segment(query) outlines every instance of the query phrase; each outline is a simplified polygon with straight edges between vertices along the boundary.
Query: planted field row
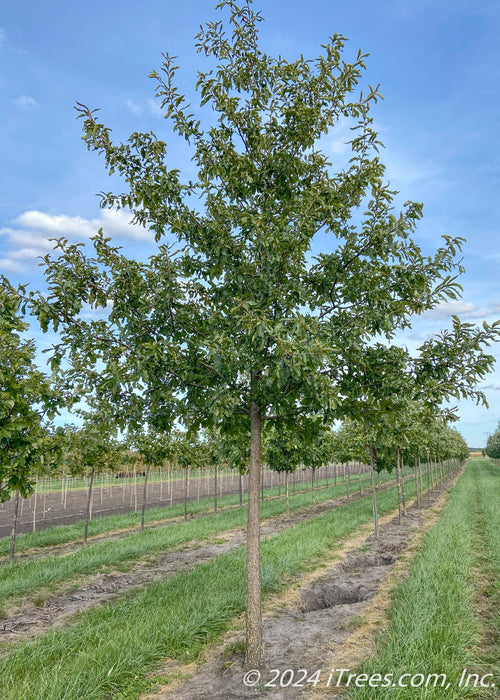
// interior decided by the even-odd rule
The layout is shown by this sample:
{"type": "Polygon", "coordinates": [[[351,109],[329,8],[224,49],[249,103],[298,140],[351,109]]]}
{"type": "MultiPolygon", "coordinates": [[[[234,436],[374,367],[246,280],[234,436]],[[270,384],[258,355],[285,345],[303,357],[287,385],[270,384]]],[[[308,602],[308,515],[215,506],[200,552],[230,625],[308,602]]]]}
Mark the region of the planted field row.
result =
{"type": "MultiPolygon", "coordinates": [[[[246,509],[232,508],[217,514],[204,515],[192,520],[175,522],[143,531],[135,531],[121,538],[97,542],[60,555],[38,556],[34,559],[21,559],[12,565],[0,568],[0,603],[14,597],[18,598],[32,593],[48,586],[56,586],[77,576],[93,573],[162,552],[190,542],[245,525],[247,516],[246,509]]],[[[282,500],[266,500],[261,506],[261,515],[263,519],[279,516],[286,512],[286,502],[282,500]]],[[[343,483],[323,489],[317,495],[317,502],[320,503],[345,494],[346,488],[343,483]]],[[[290,497],[290,509],[296,509],[310,505],[310,494],[302,492],[290,497]]],[[[395,486],[389,489],[389,500],[394,498],[395,486]]]]}
{"type": "MultiPolygon", "coordinates": [[[[0,667],[4,685],[5,698],[41,699],[82,698],[103,698],[128,686],[137,678],[141,678],[165,656],[177,659],[195,658],[202,648],[226,627],[229,621],[245,607],[245,547],[236,551],[175,577],[167,582],[150,584],[135,596],[88,611],[69,629],[52,632],[37,641],[19,646],[2,660],[0,667]]],[[[371,498],[365,497],[306,521],[262,543],[262,570],[264,591],[278,590],[286,578],[295,574],[303,567],[335,546],[340,538],[347,536],[372,519],[371,498]]],[[[397,490],[393,487],[379,493],[379,513],[387,513],[395,508],[397,490]]],[[[410,482],[407,487],[409,498],[415,495],[415,485],[410,482]]]]}
{"type": "MultiPolygon", "coordinates": [[[[32,532],[56,525],[70,525],[85,516],[88,508],[90,518],[115,515],[141,511],[144,502],[147,509],[186,503],[185,510],[193,513],[193,504],[211,498],[215,501],[222,496],[236,494],[236,502],[246,500],[248,488],[248,475],[235,472],[218,474],[214,479],[214,472],[209,470],[205,472],[184,470],[184,478],[176,478],[181,472],[167,472],[167,480],[146,479],[142,476],[123,484],[121,479],[112,479],[120,484],[110,486],[99,486],[99,476],[94,481],[91,493],[84,489],[35,491],[34,495],[26,499],[19,499],[16,532],[32,532]]],[[[335,465],[315,470],[315,481],[321,480],[328,485],[329,481],[348,480],[367,470],[363,464],[335,465]]],[[[10,536],[16,507],[16,497],[0,505],[0,537],[10,536]]],[[[294,491],[311,487],[312,469],[300,469],[290,476],[290,489],[294,491]]],[[[266,469],[262,476],[262,489],[284,491],[284,476],[266,469]]]]}
{"type": "MultiPolygon", "coordinates": [[[[71,525],[61,525],[19,535],[16,540],[16,550],[20,552],[39,547],[52,546],[78,540],[83,535],[84,521],[80,520],[71,525]]],[[[90,520],[88,527],[89,537],[104,534],[109,531],[138,527],[141,520],[141,512],[133,511],[127,513],[103,516],[90,520]]],[[[314,490],[337,489],[328,493],[340,495],[357,490],[369,487],[369,474],[363,471],[348,483],[341,480],[318,480],[314,490]]],[[[153,508],[148,508],[145,512],[145,523],[155,523],[184,516],[184,506],[180,504],[172,505],[167,504],[153,508]]],[[[214,511],[214,498],[206,498],[190,502],[188,508],[188,517],[214,511]]],[[[291,496],[309,494],[303,505],[311,503],[311,484],[307,482],[295,484],[290,490],[291,496]]],[[[218,498],[218,509],[240,505],[238,493],[218,498]]],[[[263,491],[263,500],[273,499],[285,495],[282,487],[272,487],[263,491]]],[[[4,536],[0,541],[0,556],[8,554],[10,539],[4,536]]],[[[379,483],[384,485],[394,477],[384,472],[379,476],[379,483]]],[[[241,504],[247,504],[247,493],[242,493],[241,504]]],[[[324,498],[317,495],[316,500],[324,498]]]]}
{"type": "Polygon", "coordinates": [[[480,459],[472,461],[452,492],[441,518],[426,537],[423,548],[413,563],[409,576],[395,589],[388,628],[378,641],[376,654],[357,671],[369,678],[388,676],[388,681],[373,682],[358,688],[352,683],[349,696],[356,699],[393,697],[416,698],[445,698],[449,700],[467,697],[495,698],[495,671],[498,685],[500,619],[498,613],[500,598],[498,579],[500,572],[500,469],[480,459]],[[484,645],[485,625],[477,611],[488,607],[486,615],[489,638],[497,640],[485,654],[484,645]],[[495,575],[484,600],[478,600],[482,581],[488,570],[495,575]]]}

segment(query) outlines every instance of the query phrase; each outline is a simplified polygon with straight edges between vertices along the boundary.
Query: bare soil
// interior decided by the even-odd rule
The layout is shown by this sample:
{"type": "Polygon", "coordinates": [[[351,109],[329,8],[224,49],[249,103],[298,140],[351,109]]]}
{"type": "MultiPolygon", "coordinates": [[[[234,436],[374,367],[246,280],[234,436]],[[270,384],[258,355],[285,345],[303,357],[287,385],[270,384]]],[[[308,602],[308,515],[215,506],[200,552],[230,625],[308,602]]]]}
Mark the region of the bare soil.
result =
{"type": "MultiPolygon", "coordinates": [[[[64,590],[57,594],[39,592],[24,599],[21,606],[8,608],[5,619],[0,622],[0,642],[14,642],[43,634],[53,627],[71,624],[71,617],[76,613],[117,598],[152,581],[166,580],[175,574],[214,558],[219,555],[234,550],[246,542],[246,528],[242,527],[216,534],[204,540],[193,541],[158,556],[153,556],[137,562],[129,563],[127,571],[112,571],[108,573],[79,577],[77,581],[64,583],[64,590]]],[[[321,515],[332,508],[347,504],[346,496],[316,505],[292,511],[274,518],[263,520],[261,524],[261,537],[272,537],[287,528],[321,515]]],[[[73,543],[50,548],[50,554],[66,554],[80,546],[73,543]]],[[[350,500],[358,499],[361,494],[357,493],[350,500]]],[[[47,547],[40,552],[47,555],[47,547]]],[[[360,496],[366,496],[365,490],[360,496]]]]}
{"type": "MultiPolygon", "coordinates": [[[[260,679],[253,687],[244,686],[243,680],[246,670],[243,665],[244,633],[242,617],[239,626],[226,634],[222,643],[210,649],[194,674],[192,666],[182,668],[167,659],[161,674],[190,675],[187,680],[174,682],[147,696],[142,700],[227,700],[233,698],[274,698],[290,700],[321,697],[325,691],[329,698],[336,692],[333,688],[324,689],[331,669],[353,668],[371,648],[370,641],[374,630],[382,623],[390,598],[386,590],[382,598],[376,596],[394,569],[406,567],[409,549],[415,550],[414,544],[432,524],[446,501],[448,491],[455,478],[444,491],[439,490],[427,497],[422,507],[412,504],[400,526],[396,517],[382,519],[379,540],[365,532],[346,543],[340,560],[332,558],[311,574],[304,577],[290,590],[267,600],[264,621],[264,649],[265,667],[259,669],[260,679]],[[366,625],[370,632],[361,645],[352,641],[366,625]],[[316,689],[304,680],[318,670],[319,683],[316,689]],[[377,611],[374,615],[371,607],[375,601],[377,611]],[[280,678],[286,683],[288,687],[280,687],[280,678]]],[[[334,673],[332,684],[338,679],[334,673]]],[[[392,579],[393,586],[398,577],[392,579]]]]}

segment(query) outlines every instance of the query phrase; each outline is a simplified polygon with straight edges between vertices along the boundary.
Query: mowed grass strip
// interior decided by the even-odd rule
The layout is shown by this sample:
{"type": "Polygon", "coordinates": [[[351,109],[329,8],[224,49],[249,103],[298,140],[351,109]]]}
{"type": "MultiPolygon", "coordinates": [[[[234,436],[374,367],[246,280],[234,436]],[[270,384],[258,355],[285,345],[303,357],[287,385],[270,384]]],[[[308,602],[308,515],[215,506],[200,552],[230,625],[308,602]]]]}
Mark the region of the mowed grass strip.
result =
{"type": "MultiPolygon", "coordinates": [[[[0,661],[1,697],[6,700],[96,700],[101,698],[138,697],[132,690],[166,657],[184,661],[196,658],[205,645],[216,638],[245,607],[245,547],[235,551],[221,556],[188,572],[177,575],[167,582],[149,584],[133,597],[104,605],[81,614],[73,626],[64,630],[55,630],[34,642],[22,644],[0,661]]],[[[371,498],[366,497],[290,528],[262,543],[262,579],[264,591],[278,591],[284,584],[285,578],[297,573],[330,550],[339,539],[350,535],[372,519],[371,498]]],[[[381,515],[395,509],[397,491],[393,488],[379,493],[378,504],[381,515]]],[[[414,488],[408,485],[408,497],[414,496],[414,488]]]]}
{"type": "MultiPolygon", "coordinates": [[[[97,542],[68,553],[17,561],[13,565],[0,567],[0,602],[4,603],[13,598],[18,598],[48,587],[53,587],[80,575],[96,573],[104,569],[140,559],[203,538],[245,525],[246,521],[246,508],[227,510],[218,514],[208,515],[192,520],[178,522],[148,530],[133,532],[125,537],[97,542]]],[[[264,520],[285,513],[285,504],[283,500],[274,500],[261,503],[261,515],[264,520]]],[[[310,505],[311,494],[302,492],[290,497],[290,507],[294,509],[310,505]]],[[[326,501],[333,497],[342,495],[343,485],[322,490],[317,495],[317,502],[326,501]]]]}
{"type": "Polygon", "coordinates": [[[448,700],[474,696],[487,697],[483,688],[477,693],[458,685],[464,669],[474,669],[475,656],[473,651],[478,641],[478,629],[474,608],[474,568],[476,561],[477,536],[475,506],[476,490],[486,494],[487,485],[482,475],[481,465],[473,459],[453,489],[440,519],[425,537],[422,548],[412,564],[409,575],[394,591],[387,630],[377,639],[377,651],[356,673],[366,675],[358,682],[365,687],[356,688],[352,680],[346,696],[358,700],[392,697],[403,698],[444,698],[448,700]],[[371,688],[367,680],[376,674],[390,674],[390,684],[376,676],[371,688]],[[441,675],[437,679],[434,674],[446,674],[446,681],[441,675]],[[407,687],[397,687],[400,680],[407,687]]]}
{"type": "MultiPolygon", "coordinates": [[[[32,549],[60,545],[82,539],[84,521],[81,520],[71,525],[60,525],[28,533],[18,535],[16,539],[16,549],[18,553],[32,549]]],[[[90,537],[108,532],[140,526],[141,516],[140,511],[117,515],[101,516],[89,521],[88,532],[90,537]]],[[[184,504],[179,504],[151,508],[147,508],[145,512],[145,522],[150,523],[182,517],[184,513],[184,504]]],[[[320,490],[317,494],[317,501],[327,500],[335,496],[340,496],[346,494],[346,485],[338,478],[336,489],[333,485],[330,477],[328,487],[325,480],[319,481],[317,485],[320,490]]],[[[213,497],[188,502],[188,512],[190,516],[209,513],[214,508],[214,501],[213,497]]],[[[233,495],[218,497],[218,509],[239,505],[239,493],[233,495]]],[[[310,490],[310,483],[301,483],[296,484],[297,497],[309,492],[309,501],[305,500],[304,505],[311,501],[310,490]]],[[[0,556],[9,554],[10,537],[0,538],[0,556]]],[[[273,487],[264,491],[266,498],[278,497],[279,487],[273,487]]],[[[365,473],[362,475],[362,488],[369,488],[369,474],[365,473]]],[[[351,478],[351,491],[355,491],[358,487],[358,476],[351,478]]],[[[381,484],[391,480],[395,476],[384,473],[381,477],[381,484]]],[[[291,507],[300,507],[299,501],[290,501],[291,507]]],[[[243,494],[243,502],[247,502],[247,494],[243,494]]],[[[280,494],[284,493],[283,485],[280,494]]],[[[292,498],[292,487],[290,493],[292,498]]]]}
{"type": "MultiPolygon", "coordinates": [[[[478,497],[477,501],[480,520],[479,528],[484,542],[481,552],[483,559],[483,567],[490,581],[486,592],[489,614],[485,622],[489,636],[486,662],[496,668],[500,668],[500,466],[485,462],[480,465],[482,489],[478,489],[478,497]]],[[[500,675],[497,674],[496,685],[500,685],[500,675]]]]}

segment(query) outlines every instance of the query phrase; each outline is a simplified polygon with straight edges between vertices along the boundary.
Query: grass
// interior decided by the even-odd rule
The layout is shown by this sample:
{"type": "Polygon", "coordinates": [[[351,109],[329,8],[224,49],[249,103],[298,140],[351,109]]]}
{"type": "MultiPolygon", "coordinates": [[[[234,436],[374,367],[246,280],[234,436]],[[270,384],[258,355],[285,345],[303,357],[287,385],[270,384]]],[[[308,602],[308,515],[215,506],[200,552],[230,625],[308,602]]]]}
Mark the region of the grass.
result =
{"type": "MultiPolygon", "coordinates": [[[[350,688],[349,698],[359,700],[390,697],[405,698],[440,698],[489,697],[484,689],[459,687],[460,677],[464,669],[472,669],[481,665],[477,651],[480,630],[476,617],[474,579],[479,535],[476,508],[476,493],[488,511],[488,520],[491,537],[487,545],[488,552],[494,552],[500,570],[500,508],[493,501],[490,480],[486,477],[484,460],[473,460],[455,486],[438,522],[426,536],[421,550],[412,564],[409,576],[394,591],[387,630],[378,638],[376,652],[357,672],[367,674],[391,674],[396,687],[376,687],[350,688]],[[435,688],[433,678],[426,688],[424,683],[419,687],[397,687],[398,680],[405,674],[411,674],[402,681],[408,684],[413,674],[423,674],[425,680],[432,674],[446,674],[446,685],[442,688],[440,678],[435,688]]],[[[496,472],[496,493],[499,493],[500,477],[496,472]]],[[[417,677],[414,683],[419,685],[421,678],[417,677]]]]}
{"type": "MultiPolygon", "coordinates": [[[[55,526],[34,532],[18,535],[16,539],[16,549],[18,553],[32,549],[64,544],[81,539],[85,522],[81,520],[71,525],[55,526]]],[[[119,515],[102,516],[89,521],[88,531],[90,537],[118,530],[139,527],[142,514],[138,511],[119,515]]],[[[145,523],[153,523],[183,517],[184,513],[184,504],[178,504],[170,506],[147,508],[145,512],[145,523]]],[[[188,502],[188,509],[189,515],[200,515],[208,513],[213,510],[213,497],[188,502]]],[[[333,495],[322,496],[326,490],[336,496],[346,494],[346,485],[339,480],[336,491],[332,491],[332,478],[327,488],[326,480],[318,481],[317,501],[326,500],[333,495]]],[[[221,509],[239,505],[239,494],[218,497],[218,505],[221,509]]],[[[310,503],[310,483],[301,483],[296,485],[297,495],[309,493],[309,498],[304,504],[310,503]]],[[[9,554],[10,537],[0,538],[0,556],[9,554]]],[[[279,490],[277,486],[264,491],[267,500],[278,496],[279,490]]],[[[367,488],[369,484],[369,475],[365,473],[362,477],[363,488],[367,488]]],[[[393,475],[383,474],[382,484],[391,479],[393,475]]],[[[358,480],[351,482],[351,492],[355,492],[354,485],[358,480]]],[[[247,502],[247,495],[243,493],[243,503],[247,502]]],[[[281,486],[282,495],[284,490],[281,486]]]]}
{"type": "MultiPolygon", "coordinates": [[[[485,662],[498,669],[500,665],[500,469],[498,464],[482,462],[481,467],[483,488],[477,490],[477,504],[480,535],[482,539],[481,558],[480,564],[487,582],[486,589],[483,593],[489,609],[489,618],[482,621],[485,626],[484,631],[488,638],[488,642],[484,657],[485,662]]],[[[482,600],[481,606],[485,604],[482,600]]]]}
{"type": "MultiPolygon", "coordinates": [[[[165,582],[148,584],[134,596],[83,612],[74,625],[64,630],[55,630],[34,642],[21,644],[0,661],[3,698],[21,700],[94,700],[112,697],[135,697],[131,689],[157,667],[162,658],[168,657],[181,661],[194,660],[206,645],[224,631],[236,615],[245,609],[245,548],[241,547],[165,582]]],[[[306,521],[262,542],[262,583],[264,592],[279,591],[289,579],[329,552],[341,538],[348,536],[372,519],[371,498],[366,497],[329,511],[323,515],[306,521]]],[[[395,505],[395,488],[379,493],[379,512],[383,514],[393,510],[395,505]]],[[[408,484],[408,498],[414,494],[414,485],[408,484]]]]}
{"type": "MultiPolygon", "coordinates": [[[[213,514],[186,521],[182,521],[148,530],[133,532],[125,537],[97,542],[67,553],[31,559],[17,560],[10,566],[0,567],[0,601],[14,597],[18,598],[48,587],[52,590],[56,586],[77,576],[91,574],[110,567],[117,568],[127,562],[136,561],[148,555],[166,551],[201,538],[207,538],[230,529],[243,526],[246,522],[246,508],[226,510],[217,515],[213,514]]],[[[283,500],[268,500],[261,504],[261,514],[263,519],[277,516],[285,512],[285,504],[283,500]]],[[[290,506],[294,509],[310,505],[310,494],[302,492],[290,497],[290,506]]],[[[318,502],[327,500],[342,493],[344,485],[321,490],[317,495],[318,502]]]]}

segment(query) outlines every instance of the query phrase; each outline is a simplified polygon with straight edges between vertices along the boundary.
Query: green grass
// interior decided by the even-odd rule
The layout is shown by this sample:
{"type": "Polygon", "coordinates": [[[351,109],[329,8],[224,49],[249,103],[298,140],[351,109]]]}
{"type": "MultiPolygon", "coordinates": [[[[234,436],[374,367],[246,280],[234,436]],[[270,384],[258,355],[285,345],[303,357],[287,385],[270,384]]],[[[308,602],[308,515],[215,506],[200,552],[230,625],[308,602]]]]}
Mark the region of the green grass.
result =
{"type": "MultiPolygon", "coordinates": [[[[166,657],[184,661],[196,658],[206,644],[217,637],[245,607],[245,547],[241,548],[172,578],[168,582],[148,584],[137,594],[83,613],[72,627],[54,631],[31,643],[23,643],[0,661],[0,676],[2,680],[2,698],[20,700],[95,700],[103,698],[135,697],[131,690],[166,657]]],[[[342,538],[350,535],[372,518],[371,497],[365,497],[294,526],[262,543],[262,583],[264,592],[279,590],[287,579],[318,560],[342,538]]],[[[379,511],[382,515],[395,508],[395,488],[380,492],[378,500],[379,511]]],[[[414,487],[408,483],[408,498],[414,494],[414,487]]]]}
{"type": "MultiPolygon", "coordinates": [[[[481,551],[481,564],[490,581],[486,591],[490,612],[490,619],[486,621],[487,629],[491,642],[491,647],[484,660],[496,669],[500,668],[500,466],[495,463],[483,463],[481,467],[483,488],[478,489],[477,500],[480,533],[483,544],[481,551]]],[[[496,686],[500,685],[500,678],[497,677],[496,686]]]]}
{"type": "MultiPolygon", "coordinates": [[[[32,549],[63,544],[81,539],[85,522],[81,520],[72,525],[58,526],[48,528],[31,533],[18,535],[16,542],[16,551],[20,553],[32,549]]],[[[141,512],[137,511],[119,515],[104,516],[89,521],[89,537],[116,530],[140,526],[141,512]]],[[[184,515],[184,504],[178,504],[170,506],[149,508],[145,510],[145,523],[181,517],[184,515]]],[[[327,488],[325,479],[317,483],[320,490],[317,494],[317,502],[347,493],[345,485],[339,480],[336,491],[332,491],[332,478],[327,488]]],[[[188,513],[192,516],[212,512],[214,501],[212,497],[188,502],[188,513]]],[[[220,509],[239,505],[239,494],[233,494],[228,496],[218,497],[218,505],[220,509]]],[[[9,554],[10,537],[0,538],[0,556],[9,554]]],[[[310,493],[310,483],[296,485],[297,494],[310,493]]],[[[278,493],[278,486],[264,491],[266,499],[277,497],[278,493]]],[[[362,487],[366,489],[369,485],[369,477],[366,473],[362,478],[362,487]]],[[[351,482],[351,492],[355,492],[358,486],[357,479],[351,482]]],[[[391,479],[393,475],[383,474],[382,484],[391,479]]],[[[243,503],[247,502],[247,495],[243,494],[243,503]]],[[[309,494],[308,503],[312,499],[309,494]]],[[[282,495],[284,490],[281,486],[282,495]]]]}
{"type": "MultiPolygon", "coordinates": [[[[52,590],[75,577],[93,573],[156,554],[201,538],[205,538],[229,529],[246,525],[246,508],[238,508],[185,521],[177,522],[147,530],[134,532],[124,537],[96,542],[85,547],[81,547],[69,553],[54,555],[32,559],[19,559],[10,566],[0,567],[0,601],[19,598],[48,587],[52,590]]],[[[261,515],[264,520],[285,513],[285,504],[283,500],[268,500],[261,504],[261,515]]],[[[317,497],[318,502],[327,500],[344,492],[345,486],[341,484],[318,492],[317,497]]],[[[290,497],[290,507],[296,509],[310,504],[310,494],[302,492],[290,497]]]]}
{"type": "MultiPolygon", "coordinates": [[[[488,552],[494,552],[500,568],[500,511],[497,500],[494,506],[491,481],[486,477],[484,460],[471,460],[466,471],[456,484],[438,522],[426,536],[421,550],[412,564],[409,576],[395,590],[389,616],[388,628],[378,639],[376,653],[356,672],[367,674],[392,674],[392,682],[397,683],[403,674],[423,674],[425,680],[431,674],[446,674],[446,686],[441,688],[441,679],[435,688],[433,678],[428,686],[414,687],[367,687],[357,689],[352,687],[347,697],[358,700],[392,697],[403,698],[441,698],[490,697],[484,689],[476,691],[459,686],[460,676],[465,668],[471,673],[478,672],[481,665],[477,650],[480,629],[476,619],[474,603],[474,588],[479,540],[476,500],[477,495],[488,511],[490,539],[487,545],[488,552]]],[[[496,493],[499,493],[500,478],[496,473],[496,493]]],[[[411,682],[408,676],[403,679],[404,684],[411,682]]],[[[420,677],[413,682],[420,684],[420,677]]]]}
{"type": "MultiPolygon", "coordinates": [[[[89,477],[68,477],[69,481],[69,486],[66,480],[61,477],[41,479],[38,482],[39,493],[59,492],[66,488],[69,491],[76,491],[88,488],[89,477]]],[[[96,490],[102,487],[107,488],[124,485],[132,485],[137,481],[138,486],[143,482],[142,472],[146,467],[139,468],[138,466],[136,480],[132,477],[115,478],[115,472],[104,473],[104,485],[101,479],[101,473],[95,477],[95,486],[96,490]]],[[[163,470],[162,476],[158,471],[151,471],[148,477],[148,483],[157,483],[161,480],[165,485],[167,481],[167,470],[163,470]]],[[[183,481],[185,476],[182,470],[176,469],[172,472],[168,472],[169,476],[169,480],[178,481],[183,481]]],[[[219,478],[234,474],[234,471],[227,469],[218,469],[219,478]]],[[[199,474],[203,479],[206,475],[206,469],[203,473],[191,470],[192,477],[196,478],[199,474]]],[[[127,466],[122,468],[123,473],[132,473],[134,469],[130,470],[127,466]]],[[[209,478],[214,477],[214,469],[209,469],[208,474],[209,478]]]]}

